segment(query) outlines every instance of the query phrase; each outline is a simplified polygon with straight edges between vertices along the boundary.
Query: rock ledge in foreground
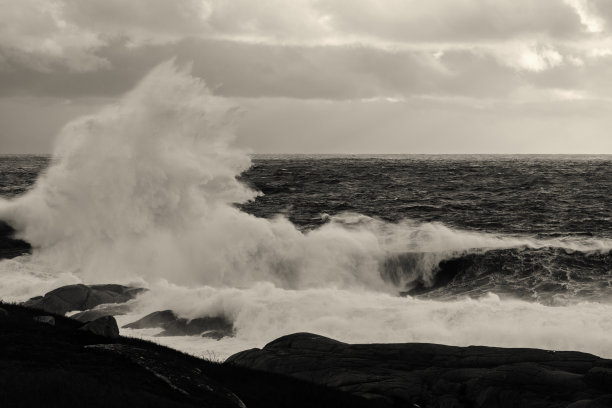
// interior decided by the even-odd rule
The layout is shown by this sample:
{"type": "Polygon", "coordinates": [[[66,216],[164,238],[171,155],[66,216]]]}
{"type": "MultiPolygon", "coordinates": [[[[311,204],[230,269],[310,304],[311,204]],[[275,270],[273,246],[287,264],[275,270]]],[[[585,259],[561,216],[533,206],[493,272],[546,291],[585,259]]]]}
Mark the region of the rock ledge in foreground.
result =
{"type": "Polygon", "coordinates": [[[587,407],[591,408],[612,407],[612,361],[581,352],[556,352],[536,349],[484,347],[480,346],[460,347],[417,343],[395,344],[347,344],[310,333],[297,333],[274,340],[262,349],[252,349],[232,355],[226,362],[245,367],[289,376],[328,386],[392,406],[449,407],[526,407],[587,407]]]}
{"type": "Polygon", "coordinates": [[[343,392],[293,378],[251,370],[241,367],[203,360],[159,345],[135,338],[118,337],[114,339],[99,336],[81,328],[84,323],[59,315],[52,315],[56,325],[42,324],[33,319],[41,314],[40,310],[0,302],[0,307],[4,311],[0,325],[0,407],[35,407],[60,408],[78,406],[93,408],[121,407],[140,408],[199,408],[203,407],[226,408],[310,408],[314,407],[353,408],[379,408],[379,404],[343,392]]]}

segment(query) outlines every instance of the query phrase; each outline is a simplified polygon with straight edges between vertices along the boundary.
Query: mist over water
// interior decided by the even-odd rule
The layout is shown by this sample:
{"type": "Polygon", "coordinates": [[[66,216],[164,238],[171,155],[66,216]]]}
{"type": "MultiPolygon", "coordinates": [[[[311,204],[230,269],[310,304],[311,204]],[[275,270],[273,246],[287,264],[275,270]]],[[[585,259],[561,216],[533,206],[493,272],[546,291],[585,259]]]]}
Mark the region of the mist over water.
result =
{"type": "MultiPolygon", "coordinates": [[[[0,201],[0,219],[9,221],[35,249],[32,255],[0,262],[0,299],[17,302],[69,283],[120,283],[144,286],[151,289],[132,302],[132,312],[118,320],[125,324],[153,311],[171,309],[184,317],[225,316],[235,323],[237,337],[216,342],[200,338],[155,338],[162,342],[201,355],[210,349],[222,355],[263,344],[279,336],[298,331],[310,331],[351,342],[433,342],[462,345],[475,344],[581,350],[612,357],[612,306],[600,298],[595,302],[577,297],[553,306],[483,292],[480,296],[426,299],[398,296],[418,285],[434,286],[441,261],[499,250],[550,250],[604,257],[604,265],[612,246],[611,237],[550,237],[476,231],[405,218],[391,223],[376,217],[347,212],[331,216],[326,224],[310,229],[297,228],[286,216],[260,218],[240,210],[237,205],[248,206],[260,193],[235,178],[251,166],[249,155],[232,146],[233,125],[240,115],[240,110],[210,93],[203,82],[168,61],[154,69],[123,99],[98,113],[69,123],[59,135],[53,161],[28,193],[14,199],[0,201]]],[[[148,336],[153,332],[126,330],[128,334],[148,336]]]]}

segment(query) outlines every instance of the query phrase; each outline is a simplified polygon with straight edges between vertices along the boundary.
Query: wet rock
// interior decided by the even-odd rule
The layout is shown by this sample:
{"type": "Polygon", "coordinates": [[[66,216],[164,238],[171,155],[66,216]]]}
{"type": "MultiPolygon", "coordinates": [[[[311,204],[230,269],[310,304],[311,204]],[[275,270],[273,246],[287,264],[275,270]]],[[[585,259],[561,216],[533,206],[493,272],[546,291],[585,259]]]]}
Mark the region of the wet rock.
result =
{"type": "Polygon", "coordinates": [[[75,314],[70,316],[73,319],[86,323],[97,319],[101,317],[108,316],[113,316],[124,315],[130,311],[130,305],[126,304],[103,304],[105,305],[100,305],[92,309],[81,312],[75,314]]]}
{"type": "Polygon", "coordinates": [[[286,375],[335,388],[373,400],[379,400],[393,406],[407,406],[482,407],[557,407],[570,405],[596,407],[612,398],[610,382],[612,366],[610,361],[589,354],[576,352],[557,352],[533,349],[509,349],[490,347],[456,347],[431,344],[410,343],[404,344],[347,344],[309,333],[299,333],[279,338],[260,349],[251,349],[231,356],[225,362],[263,371],[286,375]]]}
{"type": "Polygon", "coordinates": [[[123,328],[137,329],[152,328],[161,328],[164,330],[156,336],[183,336],[202,335],[200,336],[216,339],[220,339],[224,337],[230,337],[234,335],[233,323],[224,317],[203,317],[190,320],[178,317],[172,310],[165,310],[151,313],[139,320],[123,326],[123,328]]]}
{"type": "Polygon", "coordinates": [[[41,323],[47,324],[53,326],[55,325],[55,318],[52,316],[37,316],[32,319],[35,321],[41,323]]]}
{"type": "Polygon", "coordinates": [[[24,306],[40,309],[51,313],[64,314],[67,312],[77,310],[88,310],[99,305],[111,303],[123,303],[132,299],[138,294],[146,289],[136,288],[113,284],[99,285],[92,285],[76,284],[61,287],[47,293],[42,297],[33,298],[23,303],[24,306]]]}
{"type": "Polygon", "coordinates": [[[173,311],[169,310],[162,311],[157,311],[150,314],[134,322],[122,326],[122,328],[138,329],[153,328],[160,328],[169,323],[176,321],[178,317],[173,311]]]}
{"type": "Polygon", "coordinates": [[[104,316],[88,323],[87,323],[78,330],[88,331],[95,334],[113,339],[119,337],[119,329],[116,321],[114,317],[110,316],[104,316]]]}
{"type": "Polygon", "coordinates": [[[234,332],[233,329],[231,330],[208,330],[201,333],[201,337],[208,338],[216,340],[220,340],[226,337],[230,337],[234,336],[234,332]]]}
{"type": "Polygon", "coordinates": [[[158,334],[158,336],[174,336],[197,335],[201,335],[204,337],[220,338],[225,337],[231,337],[234,333],[233,324],[223,317],[203,317],[190,320],[182,318],[179,318],[172,322],[163,326],[164,331],[158,334]]]}

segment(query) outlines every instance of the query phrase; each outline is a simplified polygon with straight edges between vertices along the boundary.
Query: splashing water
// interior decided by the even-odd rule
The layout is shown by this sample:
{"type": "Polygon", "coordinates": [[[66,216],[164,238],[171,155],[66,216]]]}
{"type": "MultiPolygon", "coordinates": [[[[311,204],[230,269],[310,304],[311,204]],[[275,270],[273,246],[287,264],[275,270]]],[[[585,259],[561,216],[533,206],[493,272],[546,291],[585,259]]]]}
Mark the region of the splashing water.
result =
{"type": "Polygon", "coordinates": [[[8,220],[35,249],[33,255],[0,262],[0,298],[19,301],[67,283],[137,283],[152,289],[134,302],[132,314],[119,318],[122,324],[155,310],[172,309],[186,318],[224,315],[235,322],[237,338],[210,344],[200,338],[160,339],[182,349],[202,354],[204,350],[217,350],[223,354],[254,346],[291,332],[309,330],[348,341],[428,341],[463,345],[478,344],[576,349],[612,356],[612,307],[605,304],[582,303],[555,308],[513,300],[501,300],[496,296],[447,302],[397,297],[396,293],[419,278],[430,282],[440,260],[465,251],[496,248],[552,246],[584,251],[610,251],[611,242],[598,240],[540,240],[454,230],[439,224],[419,224],[407,220],[394,225],[356,214],[346,214],[317,229],[303,233],[282,216],[268,221],[239,211],[233,204],[253,199],[257,194],[236,180],[237,176],[251,165],[247,154],[231,146],[233,125],[240,111],[223,99],[213,96],[202,82],[169,61],[158,66],[116,104],[67,125],[60,134],[52,164],[28,193],[12,201],[0,201],[0,219],[8,220]],[[390,256],[404,253],[421,253],[413,265],[396,273],[383,270],[390,256]],[[525,330],[509,329],[519,325],[525,330]]]}
{"type": "Polygon", "coordinates": [[[210,95],[203,83],[168,62],[156,68],[120,102],[93,116],[80,119],[68,125],[61,134],[54,162],[32,191],[17,201],[3,205],[1,215],[16,226],[21,236],[36,247],[35,257],[59,270],[75,272],[88,281],[162,278],[178,283],[244,286],[256,281],[270,281],[282,287],[308,287],[328,284],[382,286],[371,255],[378,250],[375,236],[365,231],[352,231],[326,228],[306,235],[299,232],[285,219],[266,221],[238,211],[232,204],[250,199],[256,195],[234,178],[250,165],[249,156],[227,145],[231,138],[231,124],[237,111],[210,95]]]}

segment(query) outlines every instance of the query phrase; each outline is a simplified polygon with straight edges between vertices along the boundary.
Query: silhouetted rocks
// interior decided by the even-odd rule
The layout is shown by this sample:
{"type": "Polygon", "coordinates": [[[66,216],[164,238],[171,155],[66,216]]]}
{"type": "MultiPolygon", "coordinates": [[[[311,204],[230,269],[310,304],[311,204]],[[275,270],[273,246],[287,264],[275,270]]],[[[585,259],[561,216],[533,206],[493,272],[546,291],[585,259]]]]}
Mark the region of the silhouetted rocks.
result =
{"type": "Polygon", "coordinates": [[[37,316],[33,318],[33,320],[39,323],[50,324],[48,325],[54,326],[55,324],[55,318],[52,316],[37,316]]]}
{"type": "Polygon", "coordinates": [[[178,316],[174,312],[170,310],[165,310],[163,311],[158,311],[151,313],[136,321],[122,326],[122,328],[138,329],[155,328],[162,328],[163,326],[173,322],[177,320],[178,316]]]}
{"type": "Polygon", "coordinates": [[[30,253],[32,248],[30,244],[20,239],[15,238],[15,229],[4,221],[0,220],[0,259],[13,258],[25,254],[30,253]]]}
{"type": "Polygon", "coordinates": [[[61,287],[47,293],[42,297],[36,297],[24,302],[24,306],[40,309],[51,313],[64,314],[70,311],[79,310],[81,311],[90,309],[102,304],[113,303],[123,303],[128,301],[146,289],[129,287],[115,284],[93,285],[76,284],[61,287]]]}
{"type": "Polygon", "coordinates": [[[7,310],[3,308],[0,308],[0,320],[3,320],[9,317],[7,316],[9,315],[7,310]]]}
{"type": "Polygon", "coordinates": [[[231,356],[226,362],[254,369],[286,375],[328,386],[393,406],[450,407],[567,407],[570,403],[574,407],[612,407],[612,361],[581,352],[557,352],[534,349],[510,349],[478,346],[460,347],[416,343],[396,344],[347,344],[309,333],[299,333],[279,338],[260,349],[251,349],[231,356]]]}
{"type": "MultiPolygon", "coordinates": [[[[119,336],[101,337],[114,321],[113,317],[105,317],[87,324],[58,315],[49,315],[55,319],[54,327],[33,320],[41,315],[37,310],[9,304],[0,304],[7,313],[0,327],[0,406],[47,407],[77,406],[84,400],[89,407],[123,406],[138,407],[216,407],[222,408],[257,407],[341,407],[536,408],[596,408],[612,406],[612,361],[581,352],[557,352],[533,349],[509,349],[489,347],[456,347],[431,344],[348,344],[314,334],[300,333],[279,338],[262,348],[244,351],[231,357],[223,364],[210,362],[141,340],[119,336]],[[103,329],[89,331],[88,326],[103,329]]],[[[139,328],[154,324],[162,324],[176,317],[171,311],[162,311],[142,319],[139,328]]]]}
{"type": "Polygon", "coordinates": [[[125,314],[130,311],[130,304],[104,304],[96,307],[92,309],[70,315],[71,318],[78,320],[82,322],[89,322],[105,316],[117,316],[125,314]]]}
{"type": "Polygon", "coordinates": [[[167,384],[167,386],[177,392],[187,396],[191,394],[201,392],[203,388],[209,395],[210,399],[215,401],[215,406],[246,408],[246,405],[233,392],[208,378],[197,365],[186,366],[184,362],[161,358],[160,354],[144,348],[123,344],[97,344],[86,346],[87,349],[109,354],[119,355],[148,371],[167,384]]]}
{"type": "Polygon", "coordinates": [[[234,331],[232,322],[230,322],[223,317],[204,317],[187,320],[189,319],[179,318],[163,326],[164,331],[158,334],[158,336],[173,336],[196,335],[218,339],[225,337],[232,337],[234,331]]]}
{"type": "Polygon", "coordinates": [[[7,316],[0,324],[0,407],[73,407],[104,408],[108,407],[153,408],[244,408],[310,408],[314,407],[355,408],[378,407],[367,400],[323,386],[293,378],[205,360],[139,339],[119,337],[112,339],[97,335],[87,330],[79,330],[83,325],[80,321],[54,314],[55,326],[37,323],[34,319],[41,312],[20,305],[0,304],[7,312],[7,316]]]}
{"type": "Polygon", "coordinates": [[[234,335],[234,330],[233,323],[224,317],[204,317],[192,319],[179,318],[172,310],[165,310],[151,313],[139,320],[122,326],[124,328],[136,329],[153,328],[161,328],[164,330],[156,336],[181,336],[202,335],[200,336],[216,339],[220,339],[224,337],[230,337],[234,335]]]}
{"type": "Polygon", "coordinates": [[[119,329],[116,321],[114,317],[110,316],[105,316],[97,319],[93,321],[89,322],[82,326],[79,330],[89,331],[94,334],[114,339],[119,337],[119,329]]]}

